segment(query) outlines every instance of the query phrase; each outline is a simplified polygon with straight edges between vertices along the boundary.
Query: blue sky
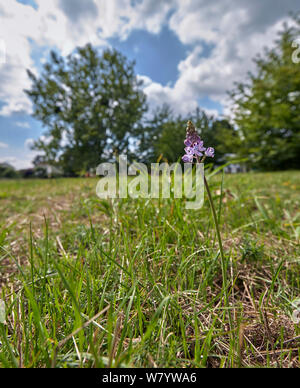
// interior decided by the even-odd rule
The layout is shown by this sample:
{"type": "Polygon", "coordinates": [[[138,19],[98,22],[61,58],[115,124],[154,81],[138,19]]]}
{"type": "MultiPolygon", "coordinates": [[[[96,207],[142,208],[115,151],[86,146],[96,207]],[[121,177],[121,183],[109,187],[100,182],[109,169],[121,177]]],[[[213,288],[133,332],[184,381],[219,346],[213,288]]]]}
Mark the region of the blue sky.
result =
{"type": "Polygon", "coordinates": [[[38,7],[35,1],[33,0],[17,0],[18,3],[19,1],[19,3],[32,6],[35,9],[39,8],[38,7]]]}
{"type": "Polygon", "coordinates": [[[31,86],[26,73],[28,67],[38,75],[52,48],[66,56],[76,48],[90,42],[101,50],[109,45],[118,49],[130,59],[136,61],[136,74],[144,80],[144,91],[152,108],[167,102],[175,112],[185,114],[199,106],[212,115],[230,114],[226,91],[231,89],[236,81],[243,79],[248,71],[253,69],[252,58],[266,46],[271,45],[284,21],[291,22],[287,12],[299,10],[298,0],[255,0],[251,2],[244,0],[214,0],[210,1],[198,0],[138,0],[46,0],[0,0],[0,162],[6,161],[18,168],[28,167],[36,153],[29,148],[30,144],[45,133],[45,129],[31,117],[31,104],[23,90],[31,86]]]}
{"type": "Polygon", "coordinates": [[[178,63],[186,57],[189,49],[192,49],[187,45],[182,44],[173,31],[164,26],[158,35],[142,30],[133,31],[126,40],[121,40],[118,38],[112,38],[107,40],[112,46],[126,55],[131,60],[136,60],[136,72],[139,74],[143,74],[149,76],[153,81],[158,82],[165,86],[174,83],[178,77],[178,63]]]}

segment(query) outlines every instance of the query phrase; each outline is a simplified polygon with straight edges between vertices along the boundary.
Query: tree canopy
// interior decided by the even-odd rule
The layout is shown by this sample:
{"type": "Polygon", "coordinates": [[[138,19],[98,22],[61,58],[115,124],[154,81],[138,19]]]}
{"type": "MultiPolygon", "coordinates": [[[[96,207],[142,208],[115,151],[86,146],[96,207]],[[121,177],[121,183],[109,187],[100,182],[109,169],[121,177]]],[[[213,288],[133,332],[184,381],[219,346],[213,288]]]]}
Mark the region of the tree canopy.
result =
{"type": "Polygon", "coordinates": [[[243,157],[249,157],[249,163],[251,167],[267,170],[294,168],[300,167],[300,64],[292,60],[295,49],[294,41],[300,36],[300,20],[295,17],[295,25],[291,27],[285,25],[272,49],[266,49],[265,54],[255,59],[256,67],[256,74],[250,74],[246,82],[237,84],[235,89],[231,94],[234,109],[235,123],[239,133],[239,143],[237,147],[238,154],[243,157]]]}
{"type": "Polygon", "coordinates": [[[183,141],[186,135],[186,124],[188,120],[192,120],[204,141],[207,146],[213,146],[216,150],[215,159],[215,163],[220,164],[224,162],[226,154],[232,153],[235,149],[232,143],[223,140],[231,136],[237,136],[237,133],[227,119],[218,119],[213,116],[207,114],[199,108],[185,116],[179,115],[176,116],[169,106],[165,104],[160,108],[156,109],[152,117],[144,128],[142,140],[140,147],[140,151],[145,161],[155,161],[161,158],[170,162],[175,162],[183,156],[184,150],[183,141]]]}
{"type": "Polygon", "coordinates": [[[135,136],[141,120],[147,109],[146,98],[141,89],[141,83],[137,78],[134,72],[134,63],[129,61],[120,53],[115,50],[105,50],[101,55],[90,44],[77,50],[66,58],[60,56],[51,51],[51,60],[44,65],[43,71],[40,77],[36,77],[32,72],[27,71],[32,81],[32,88],[26,91],[33,103],[34,109],[34,117],[41,121],[47,129],[47,134],[34,144],[34,148],[44,152],[43,161],[59,164],[71,175],[93,168],[100,162],[111,158],[124,152],[130,155],[130,138],[135,136]]]}
{"type": "Polygon", "coordinates": [[[216,148],[214,163],[223,164],[231,157],[247,159],[250,168],[269,170],[296,168],[300,166],[300,63],[294,60],[296,47],[294,42],[300,35],[300,19],[296,17],[293,27],[284,26],[272,48],[266,49],[264,54],[255,58],[256,71],[249,74],[245,81],[238,83],[230,94],[233,108],[233,122],[225,118],[217,118],[208,115],[199,108],[185,116],[173,112],[168,105],[164,104],[153,112],[148,111],[146,97],[142,90],[142,84],[134,72],[134,64],[116,50],[105,50],[101,53],[90,45],[80,48],[65,58],[53,52],[39,77],[28,71],[33,87],[26,91],[33,103],[34,109],[33,115],[44,124],[48,131],[35,143],[34,148],[43,152],[36,159],[36,164],[47,163],[58,165],[69,175],[77,175],[97,166],[100,162],[114,160],[122,153],[126,153],[128,158],[150,163],[161,159],[171,162],[178,161],[183,154],[186,122],[191,119],[198,129],[206,145],[216,148]]]}

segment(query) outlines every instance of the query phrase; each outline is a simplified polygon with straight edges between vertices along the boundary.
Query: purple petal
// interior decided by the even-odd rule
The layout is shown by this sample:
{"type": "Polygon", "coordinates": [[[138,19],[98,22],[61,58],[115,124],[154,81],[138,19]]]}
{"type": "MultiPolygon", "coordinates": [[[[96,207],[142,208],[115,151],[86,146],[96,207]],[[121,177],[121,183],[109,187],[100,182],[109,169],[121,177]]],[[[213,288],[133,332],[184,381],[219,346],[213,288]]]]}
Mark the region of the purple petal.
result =
{"type": "Polygon", "coordinates": [[[194,149],[194,153],[198,156],[203,156],[203,153],[202,153],[196,149],[194,149]]]}
{"type": "Polygon", "coordinates": [[[182,158],[183,162],[187,163],[191,163],[193,160],[193,156],[191,155],[184,155],[182,158]]]}
{"type": "Polygon", "coordinates": [[[184,142],[185,146],[189,147],[192,146],[192,142],[188,137],[184,142]]]}
{"type": "Polygon", "coordinates": [[[192,135],[191,135],[190,139],[192,143],[200,143],[201,141],[201,139],[199,135],[195,133],[192,135]]]}
{"type": "Polygon", "coordinates": [[[211,157],[213,158],[215,154],[215,152],[214,148],[210,147],[206,150],[205,154],[207,157],[211,157]]]}
{"type": "Polygon", "coordinates": [[[199,141],[201,142],[194,143],[194,153],[195,151],[202,152],[206,151],[206,148],[202,145],[204,144],[203,141],[199,141]]]}
{"type": "Polygon", "coordinates": [[[186,154],[191,155],[193,155],[194,151],[195,150],[191,147],[186,147],[185,150],[186,154]]]}

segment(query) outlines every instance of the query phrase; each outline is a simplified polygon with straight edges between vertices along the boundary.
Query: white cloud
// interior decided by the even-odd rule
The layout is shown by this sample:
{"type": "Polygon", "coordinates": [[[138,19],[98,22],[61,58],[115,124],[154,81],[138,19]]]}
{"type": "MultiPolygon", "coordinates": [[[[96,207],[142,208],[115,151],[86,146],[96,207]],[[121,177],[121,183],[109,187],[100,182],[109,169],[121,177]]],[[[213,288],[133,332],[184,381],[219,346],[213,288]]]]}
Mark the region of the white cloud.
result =
{"type": "Polygon", "coordinates": [[[159,33],[166,16],[170,9],[172,1],[167,0],[162,4],[146,0],[137,3],[135,7],[130,0],[85,0],[84,7],[82,0],[36,0],[38,10],[15,1],[0,0],[0,37],[6,48],[6,60],[4,64],[0,64],[0,101],[5,104],[0,111],[0,115],[8,116],[15,112],[22,112],[31,113],[32,107],[28,98],[22,90],[30,88],[30,81],[27,76],[26,69],[36,70],[31,54],[32,47],[30,42],[34,42],[36,47],[58,48],[64,56],[69,53],[77,46],[82,46],[89,42],[95,45],[102,46],[108,45],[104,40],[115,35],[125,39],[133,28],[143,28],[154,33],[159,33]]]}
{"type": "Polygon", "coordinates": [[[32,154],[27,154],[27,155],[16,157],[12,157],[14,156],[8,157],[0,158],[0,163],[7,163],[14,167],[14,168],[18,170],[25,169],[33,167],[32,161],[34,157],[34,155],[32,154]]]}
{"type": "Polygon", "coordinates": [[[276,0],[252,1],[241,0],[237,2],[233,0],[216,0],[208,2],[204,0],[195,1],[189,0],[183,1],[177,0],[177,7],[169,21],[169,26],[184,44],[192,44],[193,48],[184,60],[178,64],[179,76],[173,87],[165,87],[144,77],[146,81],[145,91],[149,98],[150,104],[159,105],[163,102],[167,102],[179,113],[186,113],[198,105],[199,99],[208,97],[212,100],[224,106],[224,113],[229,114],[227,92],[233,89],[234,83],[245,79],[247,72],[255,70],[253,59],[258,53],[262,53],[264,47],[270,47],[277,36],[277,32],[282,29],[283,22],[292,21],[287,15],[289,10],[295,10],[300,7],[295,0],[288,0],[283,3],[276,0]],[[203,50],[209,46],[208,54],[203,50]]]}
{"type": "Polygon", "coordinates": [[[84,5],[82,0],[36,0],[38,10],[14,1],[0,0],[0,37],[6,46],[6,62],[0,65],[0,101],[5,104],[0,111],[0,115],[10,115],[15,111],[31,112],[31,103],[23,91],[31,85],[25,70],[29,68],[36,72],[35,64],[31,56],[31,41],[37,47],[57,48],[64,55],[70,53],[77,45],[82,46],[88,42],[100,46],[107,45],[106,39],[113,37],[124,39],[135,29],[143,29],[153,33],[159,33],[164,25],[168,25],[183,43],[192,45],[191,51],[179,65],[179,77],[173,87],[160,85],[148,79],[145,89],[151,104],[169,103],[179,112],[193,109],[197,104],[197,100],[204,96],[223,103],[227,89],[231,89],[234,81],[241,79],[253,66],[251,59],[265,45],[270,44],[288,12],[299,8],[298,0],[252,0],[212,0],[166,0],[162,1],[150,0],[85,0],[84,5]],[[204,58],[204,45],[210,45],[211,51],[204,58]]]}
{"type": "Polygon", "coordinates": [[[38,151],[28,151],[28,149],[24,148],[20,148],[12,150],[11,151],[8,155],[0,157],[0,163],[7,163],[11,165],[17,169],[17,170],[29,168],[33,167],[33,166],[32,162],[37,155],[38,155],[38,151]]]}
{"type": "Polygon", "coordinates": [[[25,148],[30,149],[31,149],[31,148],[34,144],[35,140],[31,138],[27,138],[29,139],[26,139],[25,144],[24,142],[25,148]]]}
{"type": "Polygon", "coordinates": [[[9,147],[8,144],[1,142],[0,143],[0,149],[5,149],[9,147]]]}
{"type": "Polygon", "coordinates": [[[0,94],[0,100],[5,104],[0,113],[0,115],[8,116],[14,112],[24,112],[31,113],[31,104],[23,90],[30,88],[30,82],[25,69],[30,69],[36,73],[35,65],[31,57],[31,41],[38,47],[57,47],[61,52],[65,54],[72,50],[76,45],[81,45],[90,41],[95,44],[100,44],[104,42],[97,35],[97,31],[92,30],[93,26],[87,23],[84,33],[75,29],[70,27],[68,19],[58,7],[57,0],[51,0],[45,1],[37,0],[38,10],[14,1],[0,0],[0,38],[5,42],[6,50],[6,62],[0,66],[0,81],[1,85],[0,94]]]}
{"type": "Polygon", "coordinates": [[[15,125],[18,127],[22,128],[26,128],[26,129],[30,128],[30,124],[27,122],[15,122],[15,125]]]}
{"type": "Polygon", "coordinates": [[[0,158],[0,163],[5,163],[12,164],[16,162],[17,160],[17,158],[13,157],[7,157],[5,158],[0,158]]]}
{"type": "Polygon", "coordinates": [[[143,80],[144,84],[144,91],[148,98],[148,102],[151,108],[161,106],[165,103],[171,106],[176,114],[185,113],[190,112],[197,108],[198,104],[194,95],[190,95],[189,91],[181,88],[181,84],[177,81],[174,87],[166,86],[161,85],[160,83],[154,82],[147,76],[140,76],[139,78],[143,80]]]}
{"type": "Polygon", "coordinates": [[[4,40],[2,39],[0,39],[0,65],[1,65],[5,64],[6,60],[6,45],[4,40]]]}

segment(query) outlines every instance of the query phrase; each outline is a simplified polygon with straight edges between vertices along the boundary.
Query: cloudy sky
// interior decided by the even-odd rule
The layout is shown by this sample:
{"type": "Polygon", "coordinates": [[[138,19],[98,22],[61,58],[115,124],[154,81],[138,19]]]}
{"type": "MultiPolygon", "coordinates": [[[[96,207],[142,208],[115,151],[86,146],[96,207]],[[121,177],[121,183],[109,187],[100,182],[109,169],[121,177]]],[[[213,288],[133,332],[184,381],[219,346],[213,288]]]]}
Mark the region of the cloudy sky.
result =
{"type": "Polygon", "coordinates": [[[29,148],[33,140],[39,138],[44,130],[38,122],[31,118],[31,105],[23,90],[31,86],[26,73],[27,68],[38,74],[49,55],[50,49],[55,49],[65,56],[77,46],[90,42],[101,50],[108,46],[114,47],[123,52],[128,58],[136,60],[136,72],[144,81],[144,90],[152,107],[167,102],[177,113],[186,113],[198,106],[214,114],[226,114],[226,91],[232,89],[234,82],[242,79],[249,70],[253,69],[252,58],[266,46],[271,45],[284,21],[289,21],[289,11],[297,12],[300,8],[299,0],[33,0],[0,0],[0,162],[7,161],[18,168],[29,167],[34,154],[29,148]]]}

